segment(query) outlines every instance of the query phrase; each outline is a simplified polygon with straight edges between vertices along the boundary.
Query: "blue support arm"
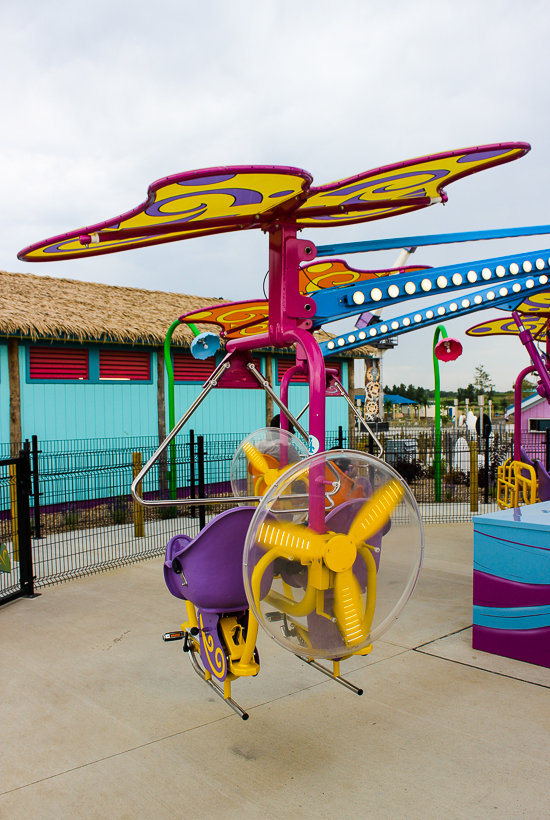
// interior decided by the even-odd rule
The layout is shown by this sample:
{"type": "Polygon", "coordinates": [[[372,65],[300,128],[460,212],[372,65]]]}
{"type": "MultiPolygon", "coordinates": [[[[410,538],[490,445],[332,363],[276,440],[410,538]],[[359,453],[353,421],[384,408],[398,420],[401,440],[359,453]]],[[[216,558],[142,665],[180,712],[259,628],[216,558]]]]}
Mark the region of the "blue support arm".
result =
{"type": "Polygon", "coordinates": [[[515,279],[521,274],[532,274],[538,282],[538,277],[549,273],[550,249],[539,251],[505,256],[468,263],[445,266],[417,272],[398,274],[371,279],[350,286],[327,289],[310,294],[317,307],[312,327],[318,328],[327,323],[390,305],[436,293],[451,295],[458,291],[472,288],[484,282],[502,286],[515,279]]]}
{"type": "Polygon", "coordinates": [[[369,252],[393,249],[428,246],[475,241],[526,236],[544,235],[550,233],[550,225],[541,225],[518,228],[463,232],[418,236],[399,237],[391,239],[370,240],[364,241],[321,246],[317,246],[317,257],[323,257],[351,253],[369,252]]]}
{"type": "Polygon", "coordinates": [[[513,283],[504,284],[500,282],[494,286],[467,295],[463,294],[455,299],[407,313],[360,330],[355,329],[348,333],[340,335],[329,341],[321,342],[320,347],[324,357],[349,351],[371,342],[377,342],[441,322],[490,308],[498,308],[504,310],[514,310],[530,295],[548,290],[549,275],[530,276],[525,275],[516,277],[513,283]]]}

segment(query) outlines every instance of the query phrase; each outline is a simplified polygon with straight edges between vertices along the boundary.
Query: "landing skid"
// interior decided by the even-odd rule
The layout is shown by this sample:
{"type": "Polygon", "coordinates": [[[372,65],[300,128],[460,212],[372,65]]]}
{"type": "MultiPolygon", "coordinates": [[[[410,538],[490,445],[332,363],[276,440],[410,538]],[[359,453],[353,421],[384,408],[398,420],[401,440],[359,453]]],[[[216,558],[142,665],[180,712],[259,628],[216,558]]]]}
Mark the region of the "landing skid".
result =
{"type": "Polygon", "coordinates": [[[296,655],[301,661],[304,661],[314,668],[333,680],[337,682],[346,688],[347,688],[359,696],[363,695],[363,689],[357,687],[347,680],[332,672],[312,659],[307,659],[300,656],[296,655]]]}
{"type": "Polygon", "coordinates": [[[201,679],[237,714],[244,720],[249,720],[249,714],[242,709],[231,697],[226,697],[222,688],[217,685],[213,680],[207,678],[205,670],[201,665],[197,657],[198,653],[196,648],[196,644],[192,636],[186,631],[176,631],[164,634],[162,639],[167,642],[177,640],[184,640],[183,651],[189,654],[189,659],[194,670],[201,679]]]}

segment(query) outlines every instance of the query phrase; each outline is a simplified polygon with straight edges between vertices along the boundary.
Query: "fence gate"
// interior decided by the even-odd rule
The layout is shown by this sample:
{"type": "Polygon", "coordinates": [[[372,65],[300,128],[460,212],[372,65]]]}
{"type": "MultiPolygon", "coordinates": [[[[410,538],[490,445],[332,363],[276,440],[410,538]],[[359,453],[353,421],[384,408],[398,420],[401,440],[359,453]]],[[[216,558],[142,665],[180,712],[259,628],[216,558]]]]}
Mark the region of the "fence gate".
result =
{"type": "Polygon", "coordinates": [[[31,493],[30,453],[21,449],[18,457],[0,460],[0,493],[1,503],[0,538],[0,605],[21,596],[32,596],[34,592],[33,561],[32,556],[30,510],[29,497],[31,493]]]}

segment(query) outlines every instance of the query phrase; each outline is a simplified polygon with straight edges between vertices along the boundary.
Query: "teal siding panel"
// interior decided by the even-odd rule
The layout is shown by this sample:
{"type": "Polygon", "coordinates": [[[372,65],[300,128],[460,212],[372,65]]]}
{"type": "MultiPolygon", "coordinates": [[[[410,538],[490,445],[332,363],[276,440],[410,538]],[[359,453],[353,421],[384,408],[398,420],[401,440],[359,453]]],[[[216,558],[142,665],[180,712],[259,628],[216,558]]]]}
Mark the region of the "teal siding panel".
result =
{"type": "MultiPolygon", "coordinates": [[[[265,426],[265,394],[263,390],[231,390],[214,388],[183,428],[184,432],[193,428],[197,434],[219,433],[221,432],[246,434],[261,427],[265,426]]],[[[201,385],[175,384],[175,411],[176,421],[183,416],[186,410],[201,392],[201,385]]]]}
{"type": "Polygon", "coordinates": [[[0,347],[0,441],[5,442],[9,441],[9,380],[8,367],[7,344],[1,344],[0,347]]]}
{"type": "MultiPolygon", "coordinates": [[[[27,384],[22,381],[22,429],[24,439],[36,434],[40,440],[55,440],[133,436],[148,436],[158,434],[156,384],[137,385],[129,384],[51,384],[39,383],[27,384]]],[[[9,439],[9,428],[5,441],[9,439]]]]}

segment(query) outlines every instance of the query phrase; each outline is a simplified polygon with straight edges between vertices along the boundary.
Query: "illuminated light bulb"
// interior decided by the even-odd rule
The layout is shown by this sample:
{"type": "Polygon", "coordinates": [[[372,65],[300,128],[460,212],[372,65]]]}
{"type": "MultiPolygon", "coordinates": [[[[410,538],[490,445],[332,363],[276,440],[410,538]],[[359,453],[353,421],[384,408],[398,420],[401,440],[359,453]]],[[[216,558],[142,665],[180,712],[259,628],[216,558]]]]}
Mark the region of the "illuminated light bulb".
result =
{"type": "Polygon", "coordinates": [[[522,265],[522,268],[525,273],[528,273],[532,271],[532,264],[529,260],[525,260],[522,265]]]}
{"type": "Polygon", "coordinates": [[[369,332],[370,336],[374,336],[378,333],[377,332],[375,328],[371,328],[369,332]]]}
{"type": "Polygon", "coordinates": [[[544,269],[545,265],[545,263],[543,259],[542,258],[538,258],[535,263],[536,268],[539,270],[540,270],[544,269]]]}
{"type": "MultiPolygon", "coordinates": [[[[481,273],[483,279],[488,280],[491,276],[491,270],[487,268],[484,268],[481,273]]],[[[502,274],[498,273],[498,267],[496,271],[497,276],[505,275],[503,274],[505,273],[504,268],[502,274]]]]}
{"type": "Polygon", "coordinates": [[[470,305],[470,300],[468,299],[463,299],[461,303],[462,307],[464,308],[468,308],[470,305]]]}
{"type": "Polygon", "coordinates": [[[434,315],[433,311],[429,310],[426,313],[426,317],[427,319],[431,319],[435,316],[434,315]]]}
{"type": "Polygon", "coordinates": [[[443,276],[439,276],[436,281],[438,287],[442,289],[443,288],[447,287],[448,283],[447,277],[443,276]]]}
{"type": "Polygon", "coordinates": [[[355,291],[352,296],[352,300],[356,305],[360,305],[364,303],[365,299],[365,295],[360,291],[355,291]]]}
{"type": "Polygon", "coordinates": [[[366,339],[366,333],[363,331],[361,331],[358,335],[360,340],[362,340],[366,339]]]}
{"type": "Polygon", "coordinates": [[[472,270],[468,272],[467,277],[468,282],[473,283],[477,281],[478,277],[477,272],[476,272],[472,270]]]}
{"type": "Polygon", "coordinates": [[[535,281],[532,279],[528,279],[525,284],[526,284],[526,287],[530,289],[534,287],[535,285],[535,281]]]}
{"type": "Polygon", "coordinates": [[[512,288],[512,291],[517,293],[517,292],[521,291],[521,286],[519,283],[515,283],[512,288]]]}
{"type": "Polygon", "coordinates": [[[508,288],[504,287],[501,287],[499,291],[499,295],[502,297],[508,295],[508,288]]]}
{"type": "Polygon", "coordinates": [[[491,301],[492,300],[495,298],[495,294],[493,291],[489,291],[486,295],[487,300],[491,301]]]}
{"type": "Polygon", "coordinates": [[[340,346],[344,346],[345,344],[345,339],[343,338],[339,338],[338,341],[338,345],[340,346]]]}
{"type": "Polygon", "coordinates": [[[546,284],[548,281],[548,277],[545,275],[543,275],[539,277],[539,283],[542,284],[546,284]]]}
{"type": "Polygon", "coordinates": [[[416,315],[415,313],[414,320],[417,324],[418,323],[422,321],[422,315],[417,313],[416,315]]]}
{"type": "Polygon", "coordinates": [[[396,298],[399,294],[399,288],[397,285],[393,284],[388,287],[388,295],[392,298],[396,298]]]}
{"type": "Polygon", "coordinates": [[[506,271],[503,265],[498,265],[496,268],[495,272],[497,276],[501,278],[505,275],[506,271]]]}
{"type": "Polygon", "coordinates": [[[399,323],[398,321],[394,321],[393,323],[392,321],[391,327],[393,330],[397,330],[399,327],[399,323]]]}
{"type": "Polygon", "coordinates": [[[423,291],[427,292],[431,290],[432,286],[431,280],[427,279],[423,279],[421,283],[421,287],[423,291]]]}
{"type": "Polygon", "coordinates": [[[410,318],[406,317],[405,317],[402,322],[403,326],[409,326],[411,322],[410,318]]]}
{"type": "Polygon", "coordinates": [[[353,343],[356,341],[356,337],[352,334],[348,336],[348,341],[349,343],[353,343]]]}
{"type": "Polygon", "coordinates": [[[333,341],[329,341],[327,345],[327,348],[331,350],[335,348],[335,344],[333,341]]]}
{"type": "Polygon", "coordinates": [[[514,275],[518,273],[519,273],[519,265],[518,267],[517,263],[512,263],[509,267],[509,269],[510,273],[514,275]]]}
{"type": "Polygon", "coordinates": [[[463,282],[463,278],[461,274],[457,273],[455,273],[452,277],[452,282],[455,286],[459,286],[463,282]]]}
{"type": "Polygon", "coordinates": [[[413,295],[416,291],[416,286],[414,282],[407,282],[404,287],[405,291],[408,295],[413,295]]]}
{"type": "Polygon", "coordinates": [[[381,290],[378,288],[373,288],[371,291],[370,296],[373,301],[379,301],[381,300],[383,295],[381,290]]]}
{"type": "Polygon", "coordinates": [[[474,297],[474,303],[477,304],[481,304],[483,300],[483,299],[481,295],[478,295],[474,297]]]}
{"type": "Polygon", "coordinates": [[[380,327],[381,334],[382,333],[386,333],[388,330],[388,326],[384,324],[380,327]]]}
{"type": "Polygon", "coordinates": [[[438,313],[438,315],[444,315],[446,311],[445,308],[446,307],[440,306],[437,311],[438,313]]]}
{"type": "Polygon", "coordinates": [[[449,308],[451,312],[455,312],[458,308],[458,307],[457,303],[451,303],[449,307],[449,308]]]}

